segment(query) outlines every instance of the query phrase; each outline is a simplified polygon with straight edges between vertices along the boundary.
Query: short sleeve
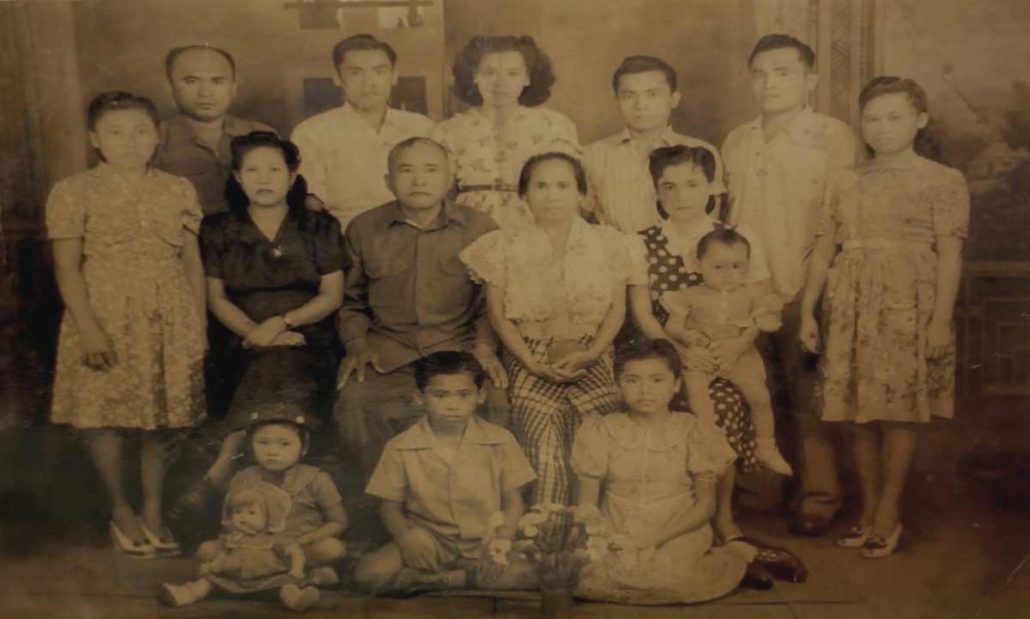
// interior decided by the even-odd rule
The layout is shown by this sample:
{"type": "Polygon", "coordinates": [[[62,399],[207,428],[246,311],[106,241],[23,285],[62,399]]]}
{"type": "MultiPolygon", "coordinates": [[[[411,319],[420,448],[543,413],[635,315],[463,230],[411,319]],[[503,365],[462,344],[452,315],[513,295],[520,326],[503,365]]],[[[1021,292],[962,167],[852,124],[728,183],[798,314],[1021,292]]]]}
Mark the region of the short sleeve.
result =
{"type": "Polygon", "coordinates": [[[378,463],[366,487],[366,494],[387,500],[403,502],[407,485],[407,480],[401,452],[390,441],[385,447],[378,463]]]}
{"type": "Polygon", "coordinates": [[[86,212],[84,196],[74,190],[72,183],[67,179],[57,183],[51,191],[48,197],[46,207],[46,223],[48,238],[53,239],[62,239],[79,238],[84,236],[86,212]]]}
{"type": "Polygon", "coordinates": [[[628,285],[641,285],[645,286],[649,285],[649,281],[648,253],[646,243],[643,237],[636,233],[627,233],[626,238],[627,252],[630,269],[628,281],[628,285]]]}
{"type": "Polygon", "coordinates": [[[944,236],[962,238],[967,238],[970,213],[970,197],[965,179],[959,171],[952,169],[948,169],[946,178],[939,184],[928,190],[928,199],[930,203],[934,232],[936,236],[944,236]]]}
{"type": "Polygon", "coordinates": [[[716,477],[722,474],[729,465],[733,463],[737,456],[730,446],[721,430],[711,422],[705,422],[695,418],[692,427],[688,430],[687,443],[687,471],[695,476],[716,477]]]}
{"type": "Polygon", "coordinates": [[[186,179],[182,179],[180,184],[183,197],[183,209],[181,220],[183,228],[195,234],[199,234],[203,217],[203,212],[197,194],[196,189],[190,181],[186,179]]]}
{"type": "Polygon", "coordinates": [[[203,221],[200,227],[200,243],[205,273],[208,278],[224,279],[223,262],[225,245],[224,238],[224,229],[221,218],[209,219],[203,221]]]}
{"type": "Polygon", "coordinates": [[[666,310],[670,314],[685,316],[689,315],[691,310],[691,294],[689,287],[674,291],[666,291],[660,297],[659,302],[666,310]]]}
{"type": "Polygon", "coordinates": [[[551,146],[549,150],[563,152],[578,158],[582,155],[582,149],[579,143],[577,130],[573,122],[567,117],[560,113],[551,111],[553,120],[552,127],[553,134],[551,138],[551,146]]]}
{"type": "Polygon", "coordinates": [[[759,290],[755,290],[751,305],[751,318],[755,325],[763,332],[770,333],[777,331],[782,325],[782,311],[783,303],[781,298],[774,293],[759,290]]]}
{"type": "Polygon", "coordinates": [[[314,499],[319,508],[326,509],[332,508],[342,504],[342,497],[336,485],[330,476],[325,471],[319,471],[314,478],[311,484],[311,488],[314,499]]]}
{"type": "Polygon", "coordinates": [[[826,185],[816,227],[815,236],[832,235],[835,239],[841,235],[839,228],[839,210],[842,197],[849,187],[858,182],[853,171],[839,171],[831,175],[826,185]]]}
{"type": "Polygon", "coordinates": [[[481,283],[487,283],[502,287],[506,285],[506,260],[507,238],[501,230],[495,230],[482,235],[459,253],[459,257],[466,266],[474,280],[481,283]]]}
{"type": "Polygon", "coordinates": [[[613,285],[626,285],[632,276],[632,265],[629,254],[629,249],[625,233],[608,226],[600,226],[606,253],[608,257],[608,264],[613,285]]]}
{"type": "Polygon", "coordinates": [[[570,465],[575,474],[580,476],[598,479],[607,477],[609,460],[609,437],[604,418],[600,416],[593,416],[586,419],[576,433],[571,453],[570,465]]]}
{"type": "Polygon", "coordinates": [[[510,433],[506,432],[505,439],[501,446],[502,451],[503,465],[501,481],[501,488],[506,491],[520,488],[534,481],[537,477],[533,468],[521,447],[510,433]]]}
{"type": "Polygon", "coordinates": [[[313,228],[314,258],[319,275],[326,275],[343,270],[346,261],[343,243],[343,238],[339,221],[334,217],[325,213],[312,213],[314,220],[318,222],[313,228]]]}

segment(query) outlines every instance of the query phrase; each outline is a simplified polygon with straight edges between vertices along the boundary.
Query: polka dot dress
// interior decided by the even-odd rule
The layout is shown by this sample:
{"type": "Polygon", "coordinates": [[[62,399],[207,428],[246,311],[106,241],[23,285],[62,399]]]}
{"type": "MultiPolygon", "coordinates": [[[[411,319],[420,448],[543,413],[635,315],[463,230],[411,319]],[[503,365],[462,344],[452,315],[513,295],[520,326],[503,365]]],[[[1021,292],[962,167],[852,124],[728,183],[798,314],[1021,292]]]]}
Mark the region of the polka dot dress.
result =
{"type": "MultiPolygon", "coordinates": [[[[687,273],[683,257],[668,250],[669,243],[660,226],[654,226],[639,232],[644,238],[647,251],[648,271],[653,314],[664,325],[669,316],[657,300],[663,292],[699,285],[702,281],[701,273],[687,273]]],[[[720,378],[712,382],[709,395],[714,402],[719,425],[726,433],[728,442],[738,455],[738,469],[745,473],[758,468],[754,454],[755,448],[754,430],[743,396],[733,383],[720,378]]],[[[688,410],[686,399],[680,398],[673,402],[673,407],[680,410],[688,410]]]]}

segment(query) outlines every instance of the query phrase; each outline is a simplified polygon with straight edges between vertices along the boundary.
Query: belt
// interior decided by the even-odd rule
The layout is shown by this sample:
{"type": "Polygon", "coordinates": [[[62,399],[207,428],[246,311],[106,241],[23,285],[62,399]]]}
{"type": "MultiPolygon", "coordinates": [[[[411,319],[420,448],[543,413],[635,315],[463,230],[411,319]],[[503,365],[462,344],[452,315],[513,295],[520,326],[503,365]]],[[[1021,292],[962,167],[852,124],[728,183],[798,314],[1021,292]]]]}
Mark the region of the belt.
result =
{"type": "Polygon", "coordinates": [[[463,185],[459,187],[458,191],[461,193],[475,191],[499,191],[517,193],[518,189],[517,185],[502,183],[496,183],[492,184],[479,184],[463,185]]]}
{"type": "Polygon", "coordinates": [[[872,249],[930,249],[933,244],[929,241],[905,240],[895,240],[876,238],[868,238],[866,239],[850,239],[843,242],[843,250],[872,249]]]}

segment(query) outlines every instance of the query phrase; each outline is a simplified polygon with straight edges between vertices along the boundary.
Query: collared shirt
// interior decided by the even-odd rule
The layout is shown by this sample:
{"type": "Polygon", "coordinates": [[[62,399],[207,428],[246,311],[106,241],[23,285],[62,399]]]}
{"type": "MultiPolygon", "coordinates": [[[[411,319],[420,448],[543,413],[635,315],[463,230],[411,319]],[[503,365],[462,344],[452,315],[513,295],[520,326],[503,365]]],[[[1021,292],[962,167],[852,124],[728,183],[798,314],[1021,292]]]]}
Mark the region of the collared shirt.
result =
{"type": "Polygon", "coordinates": [[[705,141],[676,133],[670,126],[649,149],[633,139],[628,129],[594,142],[585,147],[583,161],[591,193],[583,208],[595,213],[599,222],[613,226],[625,232],[634,233],[659,223],[661,219],[656,208],[657,201],[654,183],[649,171],[648,161],[650,150],[660,147],[678,145],[707,148],[714,155],[716,166],[713,191],[718,195],[727,191],[723,182],[723,166],[717,149],[705,141]]]}
{"type": "Polygon", "coordinates": [[[300,172],[308,182],[308,191],[324,202],[329,212],[336,217],[344,228],[355,215],[395,199],[385,183],[388,154],[395,145],[411,137],[427,137],[433,129],[433,121],[420,114],[388,108],[378,132],[347,103],[340,107],[319,114],[303,121],[294,128],[291,140],[300,148],[301,158],[300,172]]]}
{"type": "MultiPolygon", "coordinates": [[[[305,464],[296,464],[286,472],[281,484],[276,484],[292,498],[292,508],[287,517],[286,532],[300,535],[315,530],[327,522],[325,515],[329,509],[342,505],[342,498],[333,480],[327,473],[316,467],[305,464]]],[[[256,464],[234,474],[230,484],[230,489],[259,481],[273,482],[266,478],[265,470],[256,464]]]]}
{"type": "MultiPolygon", "coordinates": [[[[427,416],[388,442],[366,489],[367,494],[384,499],[403,503],[405,514],[419,525],[431,529],[445,537],[479,541],[485,536],[487,521],[492,514],[501,511],[502,494],[532,482],[537,476],[513,435],[505,429],[476,417],[469,421],[456,452],[450,457],[442,453],[427,416]]],[[[462,550],[479,551],[478,543],[462,550]]]]}
{"type": "Polygon", "coordinates": [[[827,182],[836,171],[855,166],[856,144],[852,130],[843,122],[804,108],[779,132],[767,142],[760,117],[733,130],[724,141],[722,152],[728,176],[732,223],[745,225],[760,234],[768,253],[769,268],[777,291],[787,299],[795,298],[804,280],[807,258],[814,244],[827,182]]]}
{"type": "Polygon", "coordinates": [[[483,234],[497,227],[488,216],[457,204],[446,202],[435,225],[420,229],[407,222],[397,201],[363,212],[351,222],[345,233],[345,244],[351,266],[346,276],[344,299],[339,315],[339,330],[344,343],[364,335],[379,355],[380,367],[389,372],[434,351],[466,349],[474,340],[476,323],[485,317],[485,304],[481,287],[473,282],[458,256],[459,252],[483,234]]]}
{"type": "Polygon", "coordinates": [[[229,207],[224,195],[226,182],[231,172],[231,158],[230,143],[233,137],[247,134],[253,131],[274,131],[269,127],[259,122],[241,119],[228,115],[224,117],[223,130],[217,149],[214,150],[197,136],[184,115],[178,114],[161,122],[159,130],[161,141],[156,150],[153,165],[159,169],[189,179],[196,189],[204,214],[207,215],[229,211],[229,207]]]}

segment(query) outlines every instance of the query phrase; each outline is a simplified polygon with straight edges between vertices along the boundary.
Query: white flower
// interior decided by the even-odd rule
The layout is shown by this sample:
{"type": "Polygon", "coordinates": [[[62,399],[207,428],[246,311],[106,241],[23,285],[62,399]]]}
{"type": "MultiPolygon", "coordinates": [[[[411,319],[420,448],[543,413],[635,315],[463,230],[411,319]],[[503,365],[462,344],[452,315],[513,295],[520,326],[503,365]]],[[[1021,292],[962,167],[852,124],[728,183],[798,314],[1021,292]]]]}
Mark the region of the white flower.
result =
{"type": "Polygon", "coordinates": [[[537,536],[539,532],[537,526],[531,525],[531,524],[525,526],[522,530],[522,532],[526,537],[533,538],[537,536]]]}
{"type": "Polygon", "coordinates": [[[502,538],[492,540],[489,544],[487,549],[490,557],[493,562],[501,566],[508,566],[508,555],[512,548],[512,543],[510,539],[502,538]]]}

